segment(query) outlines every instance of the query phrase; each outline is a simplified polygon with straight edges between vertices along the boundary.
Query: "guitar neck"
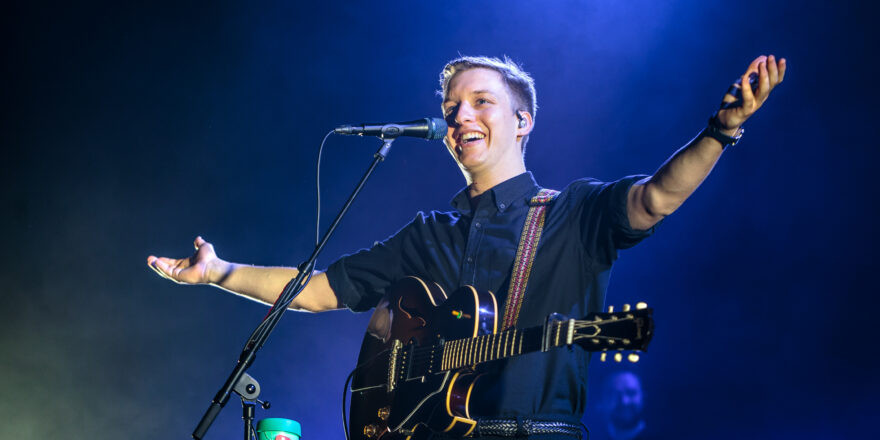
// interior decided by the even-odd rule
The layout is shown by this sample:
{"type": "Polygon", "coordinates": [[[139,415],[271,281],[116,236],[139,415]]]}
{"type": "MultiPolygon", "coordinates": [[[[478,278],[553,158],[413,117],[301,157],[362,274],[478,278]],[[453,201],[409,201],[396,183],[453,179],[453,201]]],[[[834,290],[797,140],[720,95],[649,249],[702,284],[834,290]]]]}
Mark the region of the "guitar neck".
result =
{"type": "Polygon", "coordinates": [[[446,341],[442,346],[441,370],[446,371],[490,361],[512,357],[527,353],[546,350],[550,346],[566,345],[565,335],[560,333],[564,331],[562,325],[552,325],[550,333],[557,333],[550,341],[545,341],[544,327],[540,326],[521,330],[511,329],[495,334],[482,335],[477,337],[450,341],[446,341]]]}

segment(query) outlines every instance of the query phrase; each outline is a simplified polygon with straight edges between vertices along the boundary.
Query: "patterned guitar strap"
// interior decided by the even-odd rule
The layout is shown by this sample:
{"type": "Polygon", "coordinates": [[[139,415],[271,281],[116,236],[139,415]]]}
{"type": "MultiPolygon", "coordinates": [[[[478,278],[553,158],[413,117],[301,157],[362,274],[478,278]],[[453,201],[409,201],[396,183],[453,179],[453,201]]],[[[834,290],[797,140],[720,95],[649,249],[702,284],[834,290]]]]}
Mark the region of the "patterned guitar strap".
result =
{"type": "Polygon", "coordinates": [[[522,232],[514,262],[502,325],[502,330],[506,330],[515,326],[520,312],[522,302],[544,224],[547,208],[558,195],[559,191],[548,189],[541,189],[538,194],[529,201],[530,208],[522,232]]]}

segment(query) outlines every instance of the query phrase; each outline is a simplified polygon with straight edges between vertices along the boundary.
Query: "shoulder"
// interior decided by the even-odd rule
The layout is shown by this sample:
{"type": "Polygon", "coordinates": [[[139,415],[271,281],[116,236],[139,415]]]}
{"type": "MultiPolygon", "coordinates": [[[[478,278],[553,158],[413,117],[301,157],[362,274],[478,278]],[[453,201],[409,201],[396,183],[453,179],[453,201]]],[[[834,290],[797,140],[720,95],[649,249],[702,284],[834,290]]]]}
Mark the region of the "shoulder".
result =
{"type": "Polygon", "coordinates": [[[599,198],[604,194],[611,196],[613,194],[621,195],[626,193],[633,184],[646,177],[645,175],[630,175],[614,181],[603,181],[593,178],[584,178],[576,180],[572,182],[562,190],[559,197],[567,199],[576,203],[585,199],[599,198]]]}

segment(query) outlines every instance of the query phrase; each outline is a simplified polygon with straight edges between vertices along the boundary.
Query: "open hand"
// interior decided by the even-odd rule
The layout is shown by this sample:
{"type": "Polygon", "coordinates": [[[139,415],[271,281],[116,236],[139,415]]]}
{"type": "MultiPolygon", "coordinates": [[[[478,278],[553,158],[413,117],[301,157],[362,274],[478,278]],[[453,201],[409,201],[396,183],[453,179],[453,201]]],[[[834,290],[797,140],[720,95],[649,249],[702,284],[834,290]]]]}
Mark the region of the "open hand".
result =
{"type": "Polygon", "coordinates": [[[201,237],[197,237],[194,242],[196,252],[189,258],[175,259],[150,255],[147,260],[149,267],[165,278],[181,284],[205,284],[213,282],[219,265],[224,262],[217,257],[213,245],[207,242],[201,237]]]}
{"type": "Polygon", "coordinates": [[[766,56],[762,55],[755,59],[750,65],[747,70],[725,95],[717,115],[718,122],[730,131],[735,131],[753,114],[760,108],[767,99],[772,89],[783,81],[786,69],[786,61],[783,57],[777,61],[774,55],[766,56]],[[757,90],[753,91],[750,81],[755,76],[757,80],[757,90]]]}

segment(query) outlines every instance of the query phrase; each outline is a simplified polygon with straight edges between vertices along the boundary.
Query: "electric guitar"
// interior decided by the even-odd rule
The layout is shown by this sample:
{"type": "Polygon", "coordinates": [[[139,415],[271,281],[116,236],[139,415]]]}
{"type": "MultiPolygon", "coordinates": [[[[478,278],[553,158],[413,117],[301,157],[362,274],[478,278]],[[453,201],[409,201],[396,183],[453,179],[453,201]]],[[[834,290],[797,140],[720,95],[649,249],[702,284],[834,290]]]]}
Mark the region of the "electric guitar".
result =
{"type": "Polygon", "coordinates": [[[641,302],[631,311],[627,305],[621,313],[593,313],[579,320],[550,315],[543,326],[499,331],[498,306],[494,294],[466,286],[455,291],[448,297],[438,285],[413,277],[408,277],[394,284],[376,308],[363,342],[351,388],[352,393],[350,431],[352,440],[401,440],[421,437],[431,430],[461,437],[471,434],[477,423],[470,416],[468,404],[476,383],[482,374],[473,369],[477,364],[578,343],[587,351],[601,352],[603,362],[608,352],[613,352],[615,360],[622,361],[624,350],[632,351],[627,358],[634,362],[638,359],[635,351],[645,350],[653,334],[652,310],[641,302]]]}

